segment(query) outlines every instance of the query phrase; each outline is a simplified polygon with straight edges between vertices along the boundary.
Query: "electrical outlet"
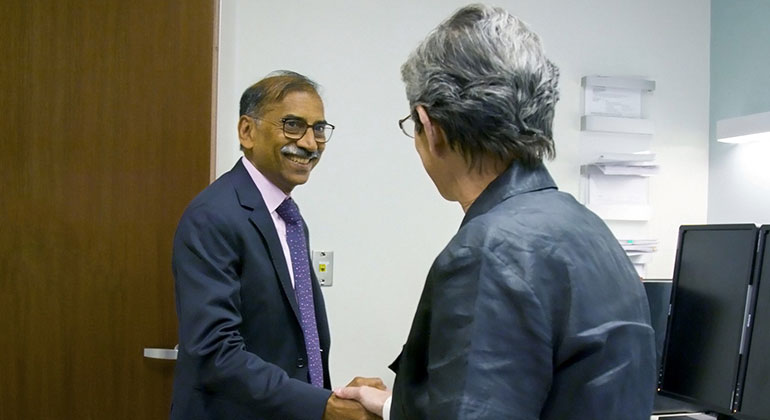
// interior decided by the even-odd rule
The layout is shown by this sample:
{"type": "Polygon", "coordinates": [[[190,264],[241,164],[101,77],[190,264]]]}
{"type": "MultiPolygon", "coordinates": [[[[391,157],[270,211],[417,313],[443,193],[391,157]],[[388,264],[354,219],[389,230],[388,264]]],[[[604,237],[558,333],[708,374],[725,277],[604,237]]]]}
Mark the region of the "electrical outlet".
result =
{"type": "Polygon", "coordinates": [[[315,272],[321,286],[328,287],[332,286],[333,282],[333,251],[312,251],[312,261],[315,272]]]}

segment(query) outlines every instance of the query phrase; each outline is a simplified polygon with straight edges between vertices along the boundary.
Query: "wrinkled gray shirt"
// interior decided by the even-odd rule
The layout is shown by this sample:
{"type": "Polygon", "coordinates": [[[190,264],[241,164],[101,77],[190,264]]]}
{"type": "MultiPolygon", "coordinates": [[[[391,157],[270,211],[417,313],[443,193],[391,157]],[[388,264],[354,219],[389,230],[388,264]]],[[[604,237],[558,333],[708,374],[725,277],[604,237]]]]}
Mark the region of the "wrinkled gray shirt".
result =
{"type": "Polygon", "coordinates": [[[604,222],[569,195],[559,192],[544,166],[528,169],[514,164],[491,184],[470,207],[456,235],[436,259],[428,275],[408,339],[401,356],[392,366],[397,373],[390,419],[437,419],[649,420],[655,387],[655,349],[645,292],[635,270],[604,222]]]}

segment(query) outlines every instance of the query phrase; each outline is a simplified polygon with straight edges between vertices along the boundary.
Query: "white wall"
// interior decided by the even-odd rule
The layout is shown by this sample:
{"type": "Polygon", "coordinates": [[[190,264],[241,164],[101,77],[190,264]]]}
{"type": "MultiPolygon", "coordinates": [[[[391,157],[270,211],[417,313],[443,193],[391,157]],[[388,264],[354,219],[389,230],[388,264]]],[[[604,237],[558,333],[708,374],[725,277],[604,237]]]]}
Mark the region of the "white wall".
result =
{"type": "MultiPolygon", "coordinates": [[[[335,286],[324,289],[332,331],[332,375],[335,386],[344,385],[353,375],[375,375],[392,382],[393,376],[386,368],[404,343],[430,263],[457,229],[463,215],[458,205],[443,201],[422,169],[412,141],[399,132],[396,121],[409,111],[399,74],[400,64],[426,33],[465,2],[432,0],[421,2],[329,1],[323,2],[226,0],[222,2],[219,74],[217,175],[229,169],[240,155],[235,130],[240,92],[274,69],[291,69],[308,75],[322,85],[327,119],[338,127],[309,183],[293,192],[311,229],[311,248],[335,251],[335,286]]],[[[555,1],[521,0],[497,2],[528,22],[543,38],[549,57],[561,67],[561,97],[555,123],[557,159],[547,165],[562,190],[577,195],[581,148],[592,147],[579,130],[582,75],[644,75],[658,82],[649,104],[657,131],[651,145],[664,169],[652,183],[652,199],[656,214],[649,223],[612,223],[617,234],[659,238],[662,245],[649,270],[649,277],[671,277],[677,230],[681,223],[705,223],[707,185],[709,57],[709,3],[702,0],[658,0],[642,2],[630,0],[555,1]]]]}

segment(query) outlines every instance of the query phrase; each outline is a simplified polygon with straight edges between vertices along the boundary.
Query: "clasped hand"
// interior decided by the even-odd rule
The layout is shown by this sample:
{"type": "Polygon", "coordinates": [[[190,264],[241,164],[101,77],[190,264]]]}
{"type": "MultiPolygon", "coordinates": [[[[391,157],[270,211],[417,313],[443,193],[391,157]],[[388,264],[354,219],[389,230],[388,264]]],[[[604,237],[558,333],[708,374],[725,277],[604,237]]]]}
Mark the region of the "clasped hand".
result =
{"type": "Polygon", "coordinates": [[[380,419],[383,412],[383,406],[386,400],[391,394],[380,378],[370,378],[356,377],[345,387],[335,390],[333,395],[329,398],[323,420],[350,419],[380,419]]]}

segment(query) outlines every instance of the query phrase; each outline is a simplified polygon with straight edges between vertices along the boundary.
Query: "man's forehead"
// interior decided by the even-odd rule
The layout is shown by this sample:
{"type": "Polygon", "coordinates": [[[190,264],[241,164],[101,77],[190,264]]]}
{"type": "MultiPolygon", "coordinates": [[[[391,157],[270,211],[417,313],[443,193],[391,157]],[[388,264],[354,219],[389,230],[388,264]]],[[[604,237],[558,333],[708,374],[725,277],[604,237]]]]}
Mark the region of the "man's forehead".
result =
{"type": "Polygon", "coordinates": [[[267,106],[267,112],[279,113],[283,116],[291,115],[309,120],[322,120],[324,117],[324,108],[323,103],[319,95],[315,92],[299,91],[288,92],[281,100],[267,106]]]}

